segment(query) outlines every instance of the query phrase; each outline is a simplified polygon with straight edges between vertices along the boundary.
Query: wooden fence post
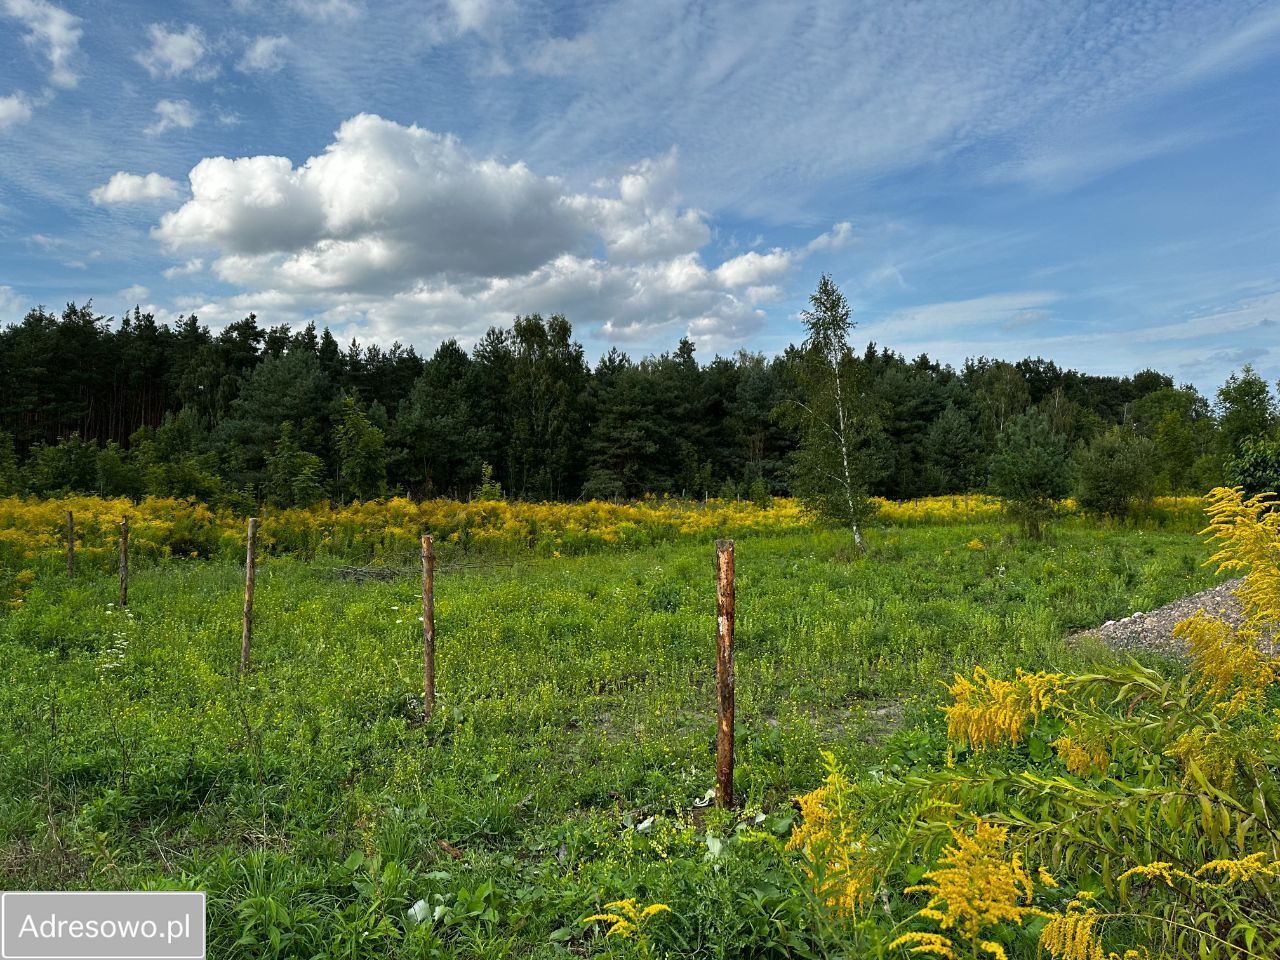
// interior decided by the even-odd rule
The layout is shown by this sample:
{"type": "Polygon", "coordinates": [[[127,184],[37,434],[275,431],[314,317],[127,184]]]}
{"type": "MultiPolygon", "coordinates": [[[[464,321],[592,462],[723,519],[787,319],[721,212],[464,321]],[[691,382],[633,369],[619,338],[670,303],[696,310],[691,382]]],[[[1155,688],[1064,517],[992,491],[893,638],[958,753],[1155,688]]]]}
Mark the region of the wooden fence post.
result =
{"type": "Polygon", "coordinates": [[[433,541],[431,535],[423,535],[421,539],[422,591],[423,669],[424,669],[423,708],[424,720],[431,717],[435,705],[435,634],[434,611],[434,560],[433,541]]]}
{"type": "Polygon", "coordinates": [[[126,516],[119,525],[119,582],[118,607],[122,610],[127,607],[128,595],[128,578],[129,574],[128,563],[129,520],[126,516]]]}
{"type": "Polygon", "coordinates": [[[67,565],[67,573],[68,577],[74,576],[74,556],[75,548],[73,512],[68,509],[66,521],[67,555],[66,559],[67,565]]]}
{"type": "Polygon", "coordinates": [[[240,674],[244,675],[248,671],[250,663],[253,603],[256,569],[256,539],[258,522],[258,518],[250,518],[248,522],[246,560],[245,589],[242,624],[242,640],[240,662],[240,674]]]}
{"type": "Polygon", "coordinates": [[[733,779],[734,771],[734,644],[735,598],[734,543],[730,540],[717,540],[716,544],[717,566],[717,633],[716,688],[718,725],[716,763],[716,802],[719,807],[731,807],[734,803],[733,779]]]}

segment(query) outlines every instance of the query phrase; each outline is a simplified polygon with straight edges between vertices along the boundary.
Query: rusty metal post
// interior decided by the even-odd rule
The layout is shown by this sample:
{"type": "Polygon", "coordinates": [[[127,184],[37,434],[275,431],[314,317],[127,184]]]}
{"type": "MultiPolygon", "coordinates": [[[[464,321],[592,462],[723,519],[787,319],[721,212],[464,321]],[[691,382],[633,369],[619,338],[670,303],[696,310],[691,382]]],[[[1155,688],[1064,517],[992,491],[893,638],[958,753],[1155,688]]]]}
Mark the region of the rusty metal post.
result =
{"type": "Polygon", "coordinates": [[[734,803],[734,651],[735,598],[734,543],[730,540],[717,540],[716,545],[717,567],[717,630],[716,691],[717,705],[716,802],[719,807],[732,807],[734,803]]]}
{"type": "Polygon", "coordinates": [[[74,576],[74,564],[75,542],[73,511],[67,510],[66,524],[67,554],[66,558],[67,568],[67,574],[69,578],[74,576]]]}
{"type": "Polygon", "coordinates": [[[119,527],[119,580],[118,607],[122,610],[126,608],[128,599],[128,579],[129,575],[128,562],[129,521],[127,517],[121,520],[119,527]]]}
{"type": "Polygon", "coordinates": [[[436,694],[435,661],[434,581],[434,568],[435,562],[432,537],[424,534],[421,539],[423,663],[424,686],[423,691],[423,711],[424,719],[429,718],[434,710],[436,694]]]}
{"type": "Polygon", "coordinates": [[[256,539],[258,523],[258,518],[249,518],[248,523],[246,557],[245,590],[242,624],[242,641],[240,661],[240,675],[247,673],[250,665],[254,590],[256,575],[256,539]]]}

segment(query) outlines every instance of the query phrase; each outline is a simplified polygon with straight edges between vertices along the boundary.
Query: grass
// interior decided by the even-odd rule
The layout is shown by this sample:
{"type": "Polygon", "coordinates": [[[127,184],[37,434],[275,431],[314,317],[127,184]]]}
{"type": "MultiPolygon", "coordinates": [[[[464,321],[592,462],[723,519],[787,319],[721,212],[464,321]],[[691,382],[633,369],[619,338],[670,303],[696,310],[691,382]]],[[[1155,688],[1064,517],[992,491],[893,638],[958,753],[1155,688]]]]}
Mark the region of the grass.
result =
{"type": "MultiPolygon", "coordinates": [[[[763,848],[724,842],[743,835],[734,818],[693,807],[714,783],[714,554],[710,544],[685,542],[649,549],[443,573],[437,583],[439,710],[427,725],[418,720],[421,667],[417,581],[351,583],[322,566],[273,557],[258,572],[253,676],[236,683],[243,571],[234,564],[169,561],[135,572],[127,613],[113,609],[114,578],[43,576],[0,625],[0,885],[7,889],[194,887],[209,891],[210,957],[561,956],[636,947],[595,937],[577,921],[618,896],[670,903],[672,911],[651,921],[663,950],[682,956],[801,955],[812,933],[785,893],[785,872],[763,848]]],[[[782,833],[790,826],[790,797],[821,780],[824,749],[855,767],[942,754],[932,707],[942,678],[980,663],[995,673],[1021,667],[1072,669],[1109,654],[1064,643],[1066,633],[1164,603],[1212,583],[1194,534],[1063,526],[1044,544],[1008,541],[994,524],[883,529],[866,558],[848,559],[841,534],[812,531],[738,539],[737,632],[738,784],[749,824],[782,833]]]]}

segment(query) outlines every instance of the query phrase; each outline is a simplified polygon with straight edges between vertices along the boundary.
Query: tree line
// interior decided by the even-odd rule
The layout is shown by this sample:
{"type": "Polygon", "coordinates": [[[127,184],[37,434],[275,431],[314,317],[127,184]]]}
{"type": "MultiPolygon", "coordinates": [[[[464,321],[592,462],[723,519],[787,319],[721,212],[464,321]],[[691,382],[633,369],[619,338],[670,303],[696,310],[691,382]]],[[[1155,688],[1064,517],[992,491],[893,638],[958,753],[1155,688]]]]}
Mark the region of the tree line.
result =
{"type": "Polygon", "coordinates": [[[403,495],[419,498],[507,495],[530,500],[617,499],[652,494],[765,498],[787,493],[834,498],[875,495],[896,499],[1025,485],[1030,464],[1044,476],[1032,486],[1049,498],[1088,487],[1106,513],[1143,493],[1200,492],[1223,480],[1274,489],[1280,464],[1276,399],[1269,383],[1248,367],[1229,378],[1212,399],[1154,369],[1126,377],[1088,375],[1037,357],[1015,362],[976,358],[958,368],[868,344],[860,353],[849,344],[853,324],[840,291],[825,276],[805,317],[809,338],[773,357],[745,352],[702,360],[686,338],[670,352],[635,359],[615,348],[591,365],[565,317],[520,316],[487,332],[469,352],[450,339],[425,358],[405,345],[339,344],[328,329],[264,326],[253,314],[214,333],[193,314],[168,325],[137,309],[116,320],[71,303],[59,315],[39,307],[0,331],[0,493],[188,497],[250,509],[260,503],[289,506],[403,495]],[[824,441],[836,425],[845,432],[836,448],[824,441]]]}

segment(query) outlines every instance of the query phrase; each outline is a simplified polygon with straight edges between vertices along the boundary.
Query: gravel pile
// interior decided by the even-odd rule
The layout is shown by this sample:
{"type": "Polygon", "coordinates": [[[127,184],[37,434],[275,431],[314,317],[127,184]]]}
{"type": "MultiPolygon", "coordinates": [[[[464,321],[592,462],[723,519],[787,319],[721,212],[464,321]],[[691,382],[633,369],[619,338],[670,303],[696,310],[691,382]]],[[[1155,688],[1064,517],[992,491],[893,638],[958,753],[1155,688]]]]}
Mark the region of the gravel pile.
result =
{"type": "MultiPolygon", "coordinates": [[[[1183,598],[1151,612],[1137,612],[1120,620],[1110,621],[1096,628],[1075,634],[1073,638],[1096,637],[1113,648],[1126,651],[1158,653],[1168,656],[1183,657],[1187,654],[1186,644],[1172,636],[1175,624],[1190,617],[1202,608],[1207,613],[1238,625],[1242,618],[1242,609],[1234,592],[1242,580],[1234,579],[1199,593],[1183,598]]],[[[1274,639],[1268,645],[1274,655],[1276,645],[1274,639]]]]}

